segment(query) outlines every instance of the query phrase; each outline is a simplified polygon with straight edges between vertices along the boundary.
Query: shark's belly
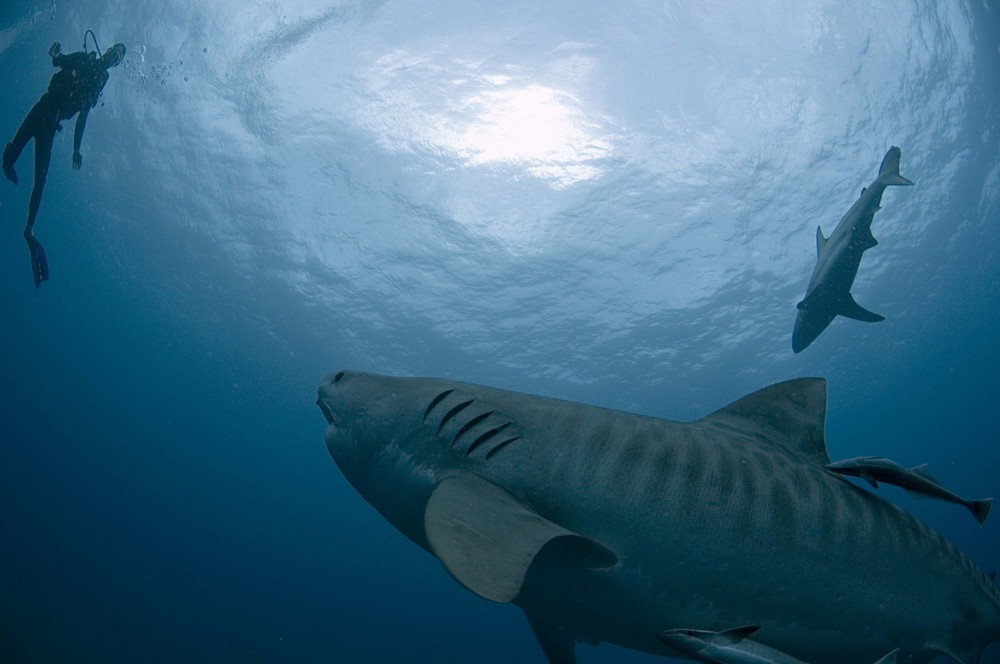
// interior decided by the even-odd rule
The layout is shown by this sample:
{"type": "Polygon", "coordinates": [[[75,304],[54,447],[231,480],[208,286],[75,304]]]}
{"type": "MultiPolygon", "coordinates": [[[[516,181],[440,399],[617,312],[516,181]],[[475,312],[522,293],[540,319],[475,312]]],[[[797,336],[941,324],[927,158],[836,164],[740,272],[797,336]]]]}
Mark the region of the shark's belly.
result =
{"type": "Polygon", "coordinates": [[[858,273],[863,251],[851,245],[848,238],[838,242],[836,246],[832,246],[819,258],[808,287],[806,297],[820,291],[826,294],[837,294],[849,292],[858,273]]]}

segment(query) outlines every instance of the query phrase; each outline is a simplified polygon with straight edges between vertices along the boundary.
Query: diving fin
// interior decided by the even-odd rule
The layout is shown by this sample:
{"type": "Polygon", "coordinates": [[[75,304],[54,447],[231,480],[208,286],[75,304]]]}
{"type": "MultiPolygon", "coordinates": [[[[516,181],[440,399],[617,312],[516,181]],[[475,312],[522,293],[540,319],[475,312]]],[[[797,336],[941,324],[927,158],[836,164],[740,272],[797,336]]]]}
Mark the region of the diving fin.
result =
{"type": "Polygon", "coordinates": [[[32,236],[27,236],[26,241],[28,245],[31,261],[33,278],[36,289],[40,287],[41,282],[49,280],[49,269],[46,255],[43,247],[39,241],[32,236]]]}

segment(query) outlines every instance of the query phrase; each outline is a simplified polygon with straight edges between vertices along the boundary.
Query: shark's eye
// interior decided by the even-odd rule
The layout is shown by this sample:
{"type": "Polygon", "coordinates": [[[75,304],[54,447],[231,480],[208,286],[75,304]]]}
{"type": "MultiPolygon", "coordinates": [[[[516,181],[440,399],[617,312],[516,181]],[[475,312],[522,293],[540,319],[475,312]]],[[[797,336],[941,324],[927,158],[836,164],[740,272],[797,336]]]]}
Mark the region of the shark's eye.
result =
{"type": "Polygon", "coordinates": [[[332,382],[336,383],[340,381],[343,377],[344,376],[344,372],[342,371],[337,373],[334,377],[334,381],[332,382]]]}

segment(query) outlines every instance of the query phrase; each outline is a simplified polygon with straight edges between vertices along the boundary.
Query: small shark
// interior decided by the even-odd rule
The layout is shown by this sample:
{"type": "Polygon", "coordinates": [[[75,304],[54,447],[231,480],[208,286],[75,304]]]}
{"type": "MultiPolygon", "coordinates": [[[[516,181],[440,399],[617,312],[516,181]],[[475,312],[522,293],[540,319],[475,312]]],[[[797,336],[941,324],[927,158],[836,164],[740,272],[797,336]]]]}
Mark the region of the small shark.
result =
{"type": "MultiPolygon", "coordinates": [[[[760,626],[752,625],[717,632],[704,630],[682,629],[665,630],[657,635],[660,640],[681,652],[699,661],[711,664],[808,664],[801,660],[747,638],[760,630],[760,626]]],[[[875,664],[896,664],[898,648],[879,659],[875,664]]]]}
{"type": "Polygon", "coordinates": [[[462,586],[485,599],[521,607],[549,663],[573,664],[576,642],[606,642],[666,657],[686,656],[656,637],[667,627],[687,624],[720,631],[734,625],[760,625],[759,643],[812,664],[871,662],[896,647],[907,664],[924,664],[942,653],[961,663],[958,653],[978,654],[1000,637],[1000,593],[989,578],[944,538],[896,506],[828,471],[825,441],[826,382],[810,377],[776,384],[749,395],[699,420],[683,423],[448,380],[393,377],[340,370],[322,380],[317,402],[328,423],[325,438],[328,451],[348,482],[394,527],[437,559],[462,586]]]}
{"type": "Polygon", "coordinates": [[[928,496],[965,506],[981,526],[989,514],[992,503],[992,498],[973,500],[967,500],[946,489],[938,482],[925,464],[908,469],[887,458],[868,456],[862,456],[832,463],[825,466],[831,471],[837,474],[855,476],[863,479],[876,489],[879,481],[900,487],[919,497],[928,496]]]}
{"type": "Polygon", "coordinates": [[[817,227],[816,237],[817,249],[817,262],[810,279],[805,298],[797,304],[798,312],[792,335],[793,352],[798,353],[810,345],[838,315],[866,322],[879,322],[885,318],[863,308],[854,299],[850,291],[857,274],[863,253],[878,244],[870,229],[874,215],[880,208],[881,199],[886,187],[893,185],[913,185],[914,183],[899,174],[900,148],[892,146],[884,157],[877,178],[863,190],[859,199],[842,218],[829,238],[824,237],[821,227],[817,227]]]}

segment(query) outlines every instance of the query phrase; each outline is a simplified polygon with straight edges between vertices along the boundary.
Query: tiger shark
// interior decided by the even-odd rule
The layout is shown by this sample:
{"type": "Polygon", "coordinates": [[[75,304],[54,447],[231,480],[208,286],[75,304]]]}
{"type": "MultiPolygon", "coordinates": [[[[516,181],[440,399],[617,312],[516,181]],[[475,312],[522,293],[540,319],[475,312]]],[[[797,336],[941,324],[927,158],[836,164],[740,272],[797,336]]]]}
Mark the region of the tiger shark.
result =
{"type": "Polygon", "coordinates": [[[656,636],[676,627],[719,632],[737,625],[758,625],[754,641],[791,657],[816,664],[871,662],[898,648],[900,662],[923,664],[940,655],[977,662],[982,651],[1000,638],[1000,591],[954,545],[905,511],[829,471],[825,440],[826,382],[806,377],[763,388],[697,421],[679,422],[442,379],[393,377],[340,370],[319,385],[318,404],[329,424],[324,439],[334,462],[355,490],[401,533],[434,556],[461,585],[482,598],[521,607],[549,663],[573,664],[577,642],[607,642],[661,656],[687,658],[656,636]]]}
{"type": "Polygon", "coordinates": [[[870,231],[874,215],[879,209],[886,186],[914,184],[899,174],[900,149],[893,145],[885,155],[877,177],[868,187],[863,189],[860,197],[842,218],[829,238],[824,237],[821,226],[816,229],[817,260],[808,285],[805,298],[797,304],[798,312],[792,334],[793,352],[798,353],[810,345],[838,315],[866,322],[880,322],[885,318],[860,306],[854,299],[850,291],[858,272],[863,253],[879,244],[870,231]]]}

